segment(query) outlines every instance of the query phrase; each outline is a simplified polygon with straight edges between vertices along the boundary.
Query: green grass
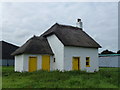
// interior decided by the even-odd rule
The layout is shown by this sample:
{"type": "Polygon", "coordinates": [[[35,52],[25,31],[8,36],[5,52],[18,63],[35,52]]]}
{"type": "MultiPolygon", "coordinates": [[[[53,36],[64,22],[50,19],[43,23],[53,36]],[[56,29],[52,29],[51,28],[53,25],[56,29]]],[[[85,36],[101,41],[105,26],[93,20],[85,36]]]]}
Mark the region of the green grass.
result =
{"type": "Polygon", "coordinates": [[[66,72],[54,71],[49,72],[45,71],[40,71],[42,70],[35,72],[23,72],[25,73],[14,72],[13,67],[3,67],[2,70],[2,88],[118,88],[118,74],[120,74],[120,72],[118,72],[118,68],[100,68],[100,71],[95,73],[88,73],[80,71],[64,71],[66,72]]]}

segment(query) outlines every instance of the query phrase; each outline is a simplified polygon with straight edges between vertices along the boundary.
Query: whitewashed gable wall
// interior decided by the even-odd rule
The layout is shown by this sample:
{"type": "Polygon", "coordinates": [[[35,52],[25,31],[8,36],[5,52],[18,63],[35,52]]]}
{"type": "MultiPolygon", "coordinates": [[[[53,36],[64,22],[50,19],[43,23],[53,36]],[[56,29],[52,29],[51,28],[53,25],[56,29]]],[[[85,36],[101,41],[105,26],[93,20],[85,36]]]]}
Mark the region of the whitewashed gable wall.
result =
{"type": "Polygon", "coordinates": [[[64,57],[64,66],[66,71],[71,70],[72,70],[72,61],[73,57],[80,57],[80,70],[85,70],[89,72],[93,72],[94,70],[98,71],[99,70],[98,63],[98,49],[96,48],[83,48],[79,47],[65,46],[64,49],[64,54],[65,52],[64,57]],[[86,67],[86,57],[90,57],[90,67],[86,67]]]}
{"type": "Polygon", "coordinates": [[[14,65],[15,69],[14,67],[15,71],[17,71],[22,72],[23,70],[23,62],[24,56],[22,55],[16,55],[15,58],[15,67],[14,65]]]}
{"type": "Polygon", "coordinates": [[[64,57],[64,46],[61,42],[56,36],[57,35],[50,35],[52,36],[48,36],[47,39],[54,54],[55,60],[54,64],[53,62],[53,68],[52,66],[53,70],[55,70],[57,69],[63,71],[64,67],[63,63],[64,57]]]}

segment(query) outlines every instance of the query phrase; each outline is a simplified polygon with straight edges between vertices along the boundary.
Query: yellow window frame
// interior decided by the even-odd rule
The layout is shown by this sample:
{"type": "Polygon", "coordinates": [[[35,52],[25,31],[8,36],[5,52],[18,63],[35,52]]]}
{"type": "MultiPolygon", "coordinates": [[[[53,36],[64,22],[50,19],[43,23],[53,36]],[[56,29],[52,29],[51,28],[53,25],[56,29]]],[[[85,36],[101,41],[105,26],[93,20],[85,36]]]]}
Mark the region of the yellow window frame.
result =
{"type": "Polygon", "coordinates": [[[86,57],[86,67],[90,67],[90,57],[86,57]],[[87,64],[88,62],[88,66],[87,64]]]}

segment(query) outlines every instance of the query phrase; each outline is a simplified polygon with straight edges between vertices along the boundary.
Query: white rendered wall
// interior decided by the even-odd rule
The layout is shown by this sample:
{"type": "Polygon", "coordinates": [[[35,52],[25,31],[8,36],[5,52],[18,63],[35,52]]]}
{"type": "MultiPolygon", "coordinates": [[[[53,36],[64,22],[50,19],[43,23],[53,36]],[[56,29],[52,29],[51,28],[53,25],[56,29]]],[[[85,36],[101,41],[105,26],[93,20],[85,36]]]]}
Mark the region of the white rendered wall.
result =
{"type": "Polygon", "coordinates": [[[19,55],[15,56],[15,65],[14,68],[15,66],[14,70],[20,72],[24,71],[23,70],[23,55],[19,55]]]}
{"type": "Polygon", "coordinates": [[[37,57],[37,70],[40,70],[41,68],[41,62],[42,58],[41,60],[41,55],[36,55],[28,54],[24,54],[24,66],[23,64],[24,71],[29,71],[29,57],[33,57],[31,56],[36,57],[37,57]]]}
{"type": "MultiPolygon", "coordinates": [[[[37,70],[41,70],[42,68],[42,55],[38,55],[26,54],[22,54],[21,56],[20,54],[18,58],[18,55],[15,59],[17,62],[15,62],[16,64],[14,65],[18,68],[15,68],[15,72],[16,71],[22,72],[29,71],[29,57],[33,57],[31,56],[36,57],[37,57],[37,70]],[[18,62],[18,61],[19,61],[20,62],[18,62]]],[[[50,56],[50,70],[53,70],[53,66],[52,68],[53,64],[52,66],[53,62],[53,58],[54,57],[50,56]]]]}
{"type": "Polygon", "coordinates": [[[64,59],[64,46],[61,42],[56,36],[57,35],[50,35],[52,36],[48,36],[47,39],[54,54],[55,59],[55,63],[54,61],[52,68],[54,70],[58,70],[56,69],[63,71],[64,69],[63,61],[64,59]]]}
{"type": "Polygon", "coordinates": [[[77,47],[65,46],[64,51],[64,69],[67,71],[72,70],[72,61],[73,57],[80,57],[80,70],[86,70],[87,72],[91,72],[98,71],[99,70],[98,63],[98,49],[92,48],[85,48],[77,47]],[[86,57],[90,57],[90,67],[86,67],[86,57]]]}
{"type": "Polygon", "coordinates": [[[50,71],[56,70],[55,69],[54,66],[55,68],[54,57],[53,56],[50,56],[50,71]]]}

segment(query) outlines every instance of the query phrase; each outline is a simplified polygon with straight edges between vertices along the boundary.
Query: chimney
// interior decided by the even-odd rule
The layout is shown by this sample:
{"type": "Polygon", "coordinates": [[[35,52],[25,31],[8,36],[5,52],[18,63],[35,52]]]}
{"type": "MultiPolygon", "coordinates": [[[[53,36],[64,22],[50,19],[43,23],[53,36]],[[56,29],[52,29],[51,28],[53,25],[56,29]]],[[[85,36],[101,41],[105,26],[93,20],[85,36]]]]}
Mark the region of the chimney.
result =
{"type": "Polygon", "coordinates": [[[83,25],[82,24],[81,19],[78,18],[77,21],[76,26],[82,29],[83,25]]]}

